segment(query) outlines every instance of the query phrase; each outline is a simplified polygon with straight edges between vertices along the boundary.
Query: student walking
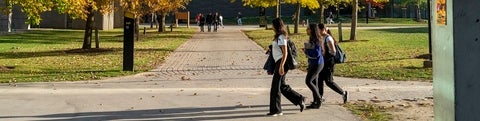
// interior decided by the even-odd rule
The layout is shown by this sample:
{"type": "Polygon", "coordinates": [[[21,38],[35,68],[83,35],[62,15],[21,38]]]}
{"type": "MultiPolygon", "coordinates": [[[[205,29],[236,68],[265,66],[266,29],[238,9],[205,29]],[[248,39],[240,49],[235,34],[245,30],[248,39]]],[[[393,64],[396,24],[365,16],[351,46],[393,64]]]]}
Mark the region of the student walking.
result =
{"type": "Polygon", "coordinates": [[[198,13],[196,17],[195,16],[195,21],[197,24],[198,26],[200,23],[200,17],[201,13],[198,13]]]}
{"type": "Polygon", "coordinates": [[[224,28],[223,21],[223,17],[220,13],[219,15],[220,24],[222,27],[223,28],[224,28]]]}
{"type": "Polygon", "coordinates": [[[206,22],[208,30],[208,32],[211,32],[211,27],[213,23],[214,19],[214,15],[213,17],[212,13],[209,13],[206,18],[206,22]]]}
{"type": "Polygon", "coordinates": [[[238,11],[237,20],[238,25],[242,25],[242,14],[243,13],[239,12],[238,11]]]}
{"type": "Polygon", "coordinates": [[[199,21],[200,31],[203,32],[204,32],[205,18],[203,14],[201,12],[199,15],[199,21]]]}
{"type": "Polygon", "coordinates": [[[311,24],[307,27],[306,31],[309,36],[309,41],[304,43],[305,48],[304,49],[305,54],[308,59],[308,65],[306,78],[305,82],[308,87],[312,92],[313,96],[313,102],[308,106],[305,108],[312,109],[316,109],[320,108],[322,102],[321,98],[322,98],[319,91],[318,82],[318,78],[319,74],[322,70],[324,65],[324,61],[322,53],[325,53],[323,41],[320,34],[317,24],[311,24]]]}
{"type": "Polygon", "coordinates": [[[266,115],[272,116],[276,116],[283,115],[281,105],[281,93],[291,102],[296,105],[300,106],[300,112],[304,111],[305,106],[304,102],[305,98],[300,94],[295,91],[288,85],[285,82],[286,75],[288,71],[288,66],[286,66],[286,61],[288,56],[287,45],[288,35],[286,31],[285,26],[283,22],[280,18],[277,18],[272,21],[273,29],[275,33],[273,42],[272,43],[272,55],[275,61],[275,68],[272,80],[272,83],[270,93],[270,100],[269,113],[266,115]]]}
{"type": "Polygon", "coordinates": [[[219,14],[217,11],[214,16],[214,32],[217,32],[220,21],[219,14]]]}
{"type": "Polygon", "coordinates": [[[325,40],[325,45],[324,45],[326,52],[325,51],[324,62],[324,66],[325,65],[322,71],[320,72],[319,77],[320,81],[319,82],[319,87],[320,95],[324,94],[323,84],[324,86],[323,81],[330,88],[339,94],[342,95],[343,101],[343,103],[346,103],[348,99],[348,93],[347,91],[343,91],[333,80],[333,76],[334,68],[335,65],[334,58],[336,51],[335,46],[336,42],[334,38],[331,36],[331,32],[328,31],[331,31],[327,29],[324,24],[319,24],[318,26],[320,30],[320,34],[322,35],[324,42],[325,40]]]}

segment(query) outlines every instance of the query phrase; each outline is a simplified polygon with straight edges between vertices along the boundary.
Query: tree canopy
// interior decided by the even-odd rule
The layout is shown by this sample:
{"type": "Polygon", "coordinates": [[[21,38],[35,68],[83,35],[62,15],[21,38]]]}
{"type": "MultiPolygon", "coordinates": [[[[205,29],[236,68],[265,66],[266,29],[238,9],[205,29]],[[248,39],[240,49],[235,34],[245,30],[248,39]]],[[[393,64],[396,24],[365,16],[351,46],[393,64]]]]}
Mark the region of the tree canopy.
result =
{"type": "MultiPolygon", "coordinates": [[[[243,6],[258,7],[263,7],[265,8],[277,6],[279,3],[279,1],[277,0],[242,0],[243,4],[243,6]]],[[[312,10],[318,9],[320,5],[318,1],[319,0],[281,0],[285,3],[290,4],[300,4],[302,7],[311,9],[312,10]]],[[[237,0],[231,0],[231,2],[235,2],[237,0]]]]}

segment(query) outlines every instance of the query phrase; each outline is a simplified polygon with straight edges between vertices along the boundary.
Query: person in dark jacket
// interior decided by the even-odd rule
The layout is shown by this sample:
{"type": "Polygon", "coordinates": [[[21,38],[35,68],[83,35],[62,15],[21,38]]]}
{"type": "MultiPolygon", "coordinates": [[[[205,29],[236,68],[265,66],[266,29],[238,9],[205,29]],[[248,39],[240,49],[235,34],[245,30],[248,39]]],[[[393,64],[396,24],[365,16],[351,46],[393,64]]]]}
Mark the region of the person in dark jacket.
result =
{"type": "Polygon", "coordinates": [[[206,23],[208,28],[208,32],[211,32],[211,27],[214,21],[214,15],[213,17],[212,13],[209,13],[206,18],[206,23]]]}
{"type": "Polygon", "coordinates": [[[214,16],[214,32],[217,32],[220,21],[219,14],[217,11],[214,16]]]}
{"type": "Polygon", "coordinates": [[[310,24],[307,28],[307,33],[309,36],[309,41],[304,44],[305,48],[304,49],[305,54],[308,59],[308,65],[306,78],[305,82],[308,87],[312,92],[313,96],[313,102],[306,108],[314,109],[316,109],[320,108],[322,101],[321,99],[322,97],[319,92],[318,81],[318,76],[324,65],[323,53],[325,52],[323,46],[323,41],[321,38],[317,24],[310,24]]]}
{"type": "Polygon", "coordinates": [[[199,20],[200,31],[203,32],[204,32],[205,18],[203,14],[201,13],[200,12],[198,19],[199,19],[198,22],[199,20]]]}
{"type": "Polygon", "coordinates": [[[333,75],[335,63],[334,60],[334,56],[336,52],[335,47],[335,39],[331,36],[331,32],[330,35],[327,28],[324,24],[319,24],[318,26],[320,30],[320,34],[322,35],[324,42],[325,40],[324,48],[325,46],[324,65],[325,65],[321,72],[320,71],[319,77],[320,81],[319,82],[319,92],[322,96],[324,92],[323,85],[323,81],[330,88],[339,94],[342,95],[343,101],[343,103],[346,103],[348,99],[348,92],[341,89],[333,80],[333,75]]]}

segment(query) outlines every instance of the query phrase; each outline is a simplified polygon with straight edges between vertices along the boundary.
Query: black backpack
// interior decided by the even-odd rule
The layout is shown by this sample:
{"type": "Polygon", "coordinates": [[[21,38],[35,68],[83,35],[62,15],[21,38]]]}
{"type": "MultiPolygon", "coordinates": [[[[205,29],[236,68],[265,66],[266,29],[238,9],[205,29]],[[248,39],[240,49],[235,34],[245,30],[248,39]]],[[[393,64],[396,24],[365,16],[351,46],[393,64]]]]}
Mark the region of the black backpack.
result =
{"type": "MultiPolygon", "coordinates": [[[[287,49],[288,53],[285,65],[284,64],[284,68],[291,70],[297,69],[299,66],[297,59],[298,55],[296,46],[294,42],[289,39],[287,41],[287,49]]],[[[278,38],[277,41],[278,43],[278,38]]]]}
{"type": "MultiPolygon", "coordinates": [[[[342,63],[346,62],[346,55],[344,51],[342,50],[338,44],[335,44],[334,46],[336,50],[336,53],[334,55],[330,54],[329,53],[330,57],[333,57],[335,63],[342,63]]],[[[329,48],[326,42],[326,40],[327,36],[325,39],[325,43],[326,51],[330,50],[327,48],[329,48]]]]}

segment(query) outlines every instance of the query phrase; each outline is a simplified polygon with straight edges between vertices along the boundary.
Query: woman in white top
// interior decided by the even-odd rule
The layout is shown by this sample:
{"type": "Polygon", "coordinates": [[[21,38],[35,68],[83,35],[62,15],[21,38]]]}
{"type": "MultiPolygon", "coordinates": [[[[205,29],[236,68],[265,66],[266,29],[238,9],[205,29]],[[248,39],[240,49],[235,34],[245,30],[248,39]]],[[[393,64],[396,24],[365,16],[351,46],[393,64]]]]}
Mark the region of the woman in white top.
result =
{"type": "Polygon", "coordinates": [[[222,27],[223,28],[224,28],[223,21],[223,17],[220,13],[219,16],[219,20],[220,24],[222,27]]]}
{"type": "Polygon", "coordinates": [[[273,76],[270,94],[270,112],[266,115],[272,116],[276,116],[283,115],[281,107],[281,99],[280,95],[282,94],[290,101],[294,104],[300,106],[300,111],[302,112],[304,110],[305,106],[304,102],[305,98],[300,94],[290,88],[290,86],[285,83],[285,76],[288,72],[288,68],[285,68],[288,53],[287,48],[288,35],[286,31],[285,26],[283,22],[280,18],[277,18],[272,21],[273,29],[275,33],[274,39],[272,43],[272,55],[275,61],[275,68],[273,76]]]}

